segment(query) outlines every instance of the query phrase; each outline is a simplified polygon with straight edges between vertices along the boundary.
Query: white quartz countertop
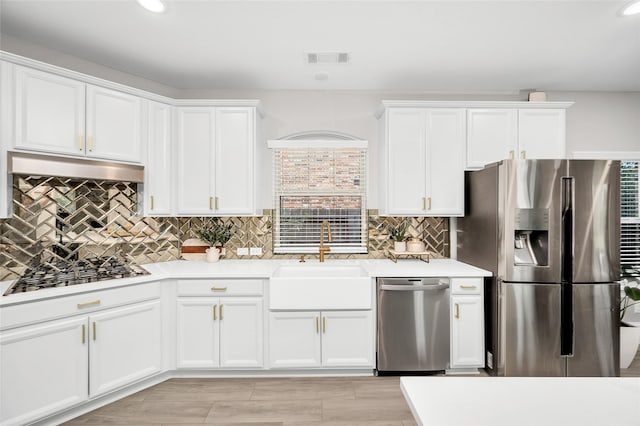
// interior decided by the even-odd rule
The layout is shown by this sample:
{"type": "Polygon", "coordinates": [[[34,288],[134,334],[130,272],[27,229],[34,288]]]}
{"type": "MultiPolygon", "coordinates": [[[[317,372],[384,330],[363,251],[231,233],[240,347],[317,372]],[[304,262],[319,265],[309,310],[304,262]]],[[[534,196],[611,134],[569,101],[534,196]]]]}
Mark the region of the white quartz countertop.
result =
{"type": "MultiPolygon", "coordinates": [[[[5,306],[67,295],[107,289],[147,282],[168,279],[221,278],[270,278],[278,267],[284,264],[292,264],[301,265],[298,261],[289,259],[285,260],[223,260],[213,263],[202,261],[191,261],[181,260],[142,265],[150,274],[136,277],[110,280],[72,286],[46,289],[4,296],[0,296],[0,306],[5,306]]],[[[400,259],[395,263],[387,259],[365,259],[361,260],[327,260],[323,265],[359,264],[367,271],[370,277],[468,277],[491,276],[491,272],[451,259],[433,259],[428,263],[418,260],[400,259]]],[[[13,281],[0,281],[0,294],[3,294],[13,281]]],[[[318,260],[307,260],[303,265],[318,265],[318,260]]]]}
{"type": "Polygon", "coordinates": [[[402,377],[400,386],[418,424],[428,426],[600,426],[608,425],[627,426],[638,426],[640,422],[636,409],[640,395],[640,378],[563,377],[402,377]]]}

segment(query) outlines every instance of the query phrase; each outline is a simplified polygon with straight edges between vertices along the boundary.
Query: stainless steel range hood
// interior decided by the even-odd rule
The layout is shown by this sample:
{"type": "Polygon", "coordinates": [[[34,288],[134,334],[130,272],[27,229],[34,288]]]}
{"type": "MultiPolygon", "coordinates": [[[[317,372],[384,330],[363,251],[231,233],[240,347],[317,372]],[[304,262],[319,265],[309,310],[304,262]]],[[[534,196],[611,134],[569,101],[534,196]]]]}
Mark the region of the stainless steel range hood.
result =
{"type": "Polygon", "coordinates": [[[11,151],[8,155],[8,173],[33,176],[51,176],[72,178],[143,183],[144,179],[144,166],[85,159],[26,153],[11,151]]]}

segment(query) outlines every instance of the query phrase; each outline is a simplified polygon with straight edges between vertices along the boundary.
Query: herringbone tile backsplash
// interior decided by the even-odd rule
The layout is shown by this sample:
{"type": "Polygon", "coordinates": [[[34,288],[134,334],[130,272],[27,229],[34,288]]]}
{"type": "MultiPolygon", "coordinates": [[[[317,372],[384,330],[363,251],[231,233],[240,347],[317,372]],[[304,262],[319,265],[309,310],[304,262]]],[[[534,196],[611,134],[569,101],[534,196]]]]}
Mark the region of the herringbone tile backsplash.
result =
{"type": "MultiPolygon", "coordinates": [[[[180,243],[195,236],[194,230],[210,224],[214,218],[206,217],[156,218],[137,216],[137,202],[136,185],[131,183],[87,180],[80,181],[62,178],[13,176],[13,218],[0,221],[0,281],[18,278],[30,264],[61,259],[73,259],[97,256],[118,256],[132,263],[141,264],[180,259],[180,243]]],[[[428,249],[437,257],[449,257],[449,218],[403,218],[378,216],[376,210],[368,210],[368,254],[352,255],[331,255],[330,258],[384,258],[392,244],[387,231],[389,225],[396,226],[401,222],[409,221],[408,235],[424,240],[428,249]]],[[[219,218],[222,222],[233,224],[233,236],[227,244],[225,258],[237,258],[256,259],[256,256],[237,256],[235,250],[239,247],[263,247],[263,255],[258,258],[294,258],[300,255],[277,255],[272,252],[271,211],[267,209],[263,216],[219,218]]]]}

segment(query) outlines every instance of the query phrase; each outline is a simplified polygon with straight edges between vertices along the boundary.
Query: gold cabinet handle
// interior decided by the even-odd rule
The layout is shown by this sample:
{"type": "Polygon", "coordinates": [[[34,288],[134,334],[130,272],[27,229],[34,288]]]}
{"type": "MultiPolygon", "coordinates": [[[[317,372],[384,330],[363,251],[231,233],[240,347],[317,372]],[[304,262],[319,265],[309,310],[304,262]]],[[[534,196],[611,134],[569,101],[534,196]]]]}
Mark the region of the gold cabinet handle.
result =
{"type": "Polygon", "coordinates": [[[459,304],[457,303],[455,303],[455,314],[454,316],[457,320],[459,317],[459,304]]]}
{"type": "Polygon", "coordinates": [[[315,319],[316,329],[316,333],[319,334],[319,319],[317,316],[315,319]]]}
{"type": "Polygon", "coordinates": [[[93,141],[93,136],[89,136],[88,139],[88,148],[90,152],[93,151],[94,146],[93,141]]]}
{"type": "Polygon", "coordinates": [[[326,317],[323,317],[322,320],[322,329],[323,335],[326,331],[326,317]]]}
{"type": "Polygon", "coordinates": [[[85,344],[86,340],[86,329],[85,324],[82,324],[82,344],[85,344]]]}
{"type": "Polygon", "coordinates": [[[84,149],[84,139],[83,135],[79,135],[78,138],[78,146],[80,151],[83,151],[84,149]]]}
{"type": "Polygon", "coordinates": [[[428,210],[431,210],[432,208],[432,198],[430,197],[428,197],[428,210]]]}
{"type": "Polygon", "coordinates": [[[93,300],[95,301],[86,302],[77,304],[77,308],[80,309],[99,305],[102,302],[99,300],[93,300]]]}
{"type": "Polygon", "coordinates": [[[217,305],[216,303],[213,307],[213,319],[214,321],[217,320],[217,305]]]}
{"type": "Polygon", "coordinates": [[[209,197],[209,209],[212,210],[213,210],[213,197],[209,197]]]}
{"type": "Polygon", "coordinates": [[[218,210],[219,208],[219,198],[217,197],[215,197],[215,210],[218,210]]]}
{"type": "Polygon", "coordinates": [[[422,210],[426,210],[426,197],[422,197],[422,210]]]}
{"type": "Polygon", "coordinates": [[[521,159],[526,159],[526,150],[522,150],[524,151],[521,151],[521,159]]]}
{"type": "Polygon", "coordinates": [[[515,158],[515,154],[514,150],[510,150],[509,153],[510,158],[513,159],[515,158]]]}
{"type": "Polygon", "coordinates": [[[152,194],[150,197],[150,207],[152,211],[154,208],[154,197],[152,194]]]}
{"type": "Polygon", "coordinates": [[[220,306],[220,320],[223,320],[223,309],[224,305],[222,303],[220,306]]]}
{"type": "Polygon", "coordinates": [[[95,320],[92,324],[93,334],[93,340],[96,341],[97,335],[96,328],[96,324],[95,320]]]}
{"type": "Polygon", "coordinates": [[[474,285],[460,285],[460,288],[465,289],[476,289],[476,286],[474,285]]]}
{"type": "Polygon", "coordinates": [[[227,289],[227,287],[217,287],[213,286],[215,287],[211,287],[211,291],[216,292],[225,292],[227,289]]]}

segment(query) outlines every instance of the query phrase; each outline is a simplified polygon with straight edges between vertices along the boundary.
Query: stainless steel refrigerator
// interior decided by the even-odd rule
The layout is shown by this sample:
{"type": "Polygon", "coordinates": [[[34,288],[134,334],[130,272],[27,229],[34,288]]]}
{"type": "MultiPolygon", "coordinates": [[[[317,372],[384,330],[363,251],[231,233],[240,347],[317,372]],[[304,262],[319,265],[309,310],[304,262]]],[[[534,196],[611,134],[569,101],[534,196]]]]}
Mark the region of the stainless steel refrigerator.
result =
{"type": "Polygon", "coordinates": [[[466,214],[457,223],[457,259],[490,270],[495,276],[485,282],[485,302],[487,358],[487,368],[490,374],[505,376],[619,376],[619,298],[619,231],[620,223],[619,162],[600,160],[506,160],[466,174],[466,214]]]}

